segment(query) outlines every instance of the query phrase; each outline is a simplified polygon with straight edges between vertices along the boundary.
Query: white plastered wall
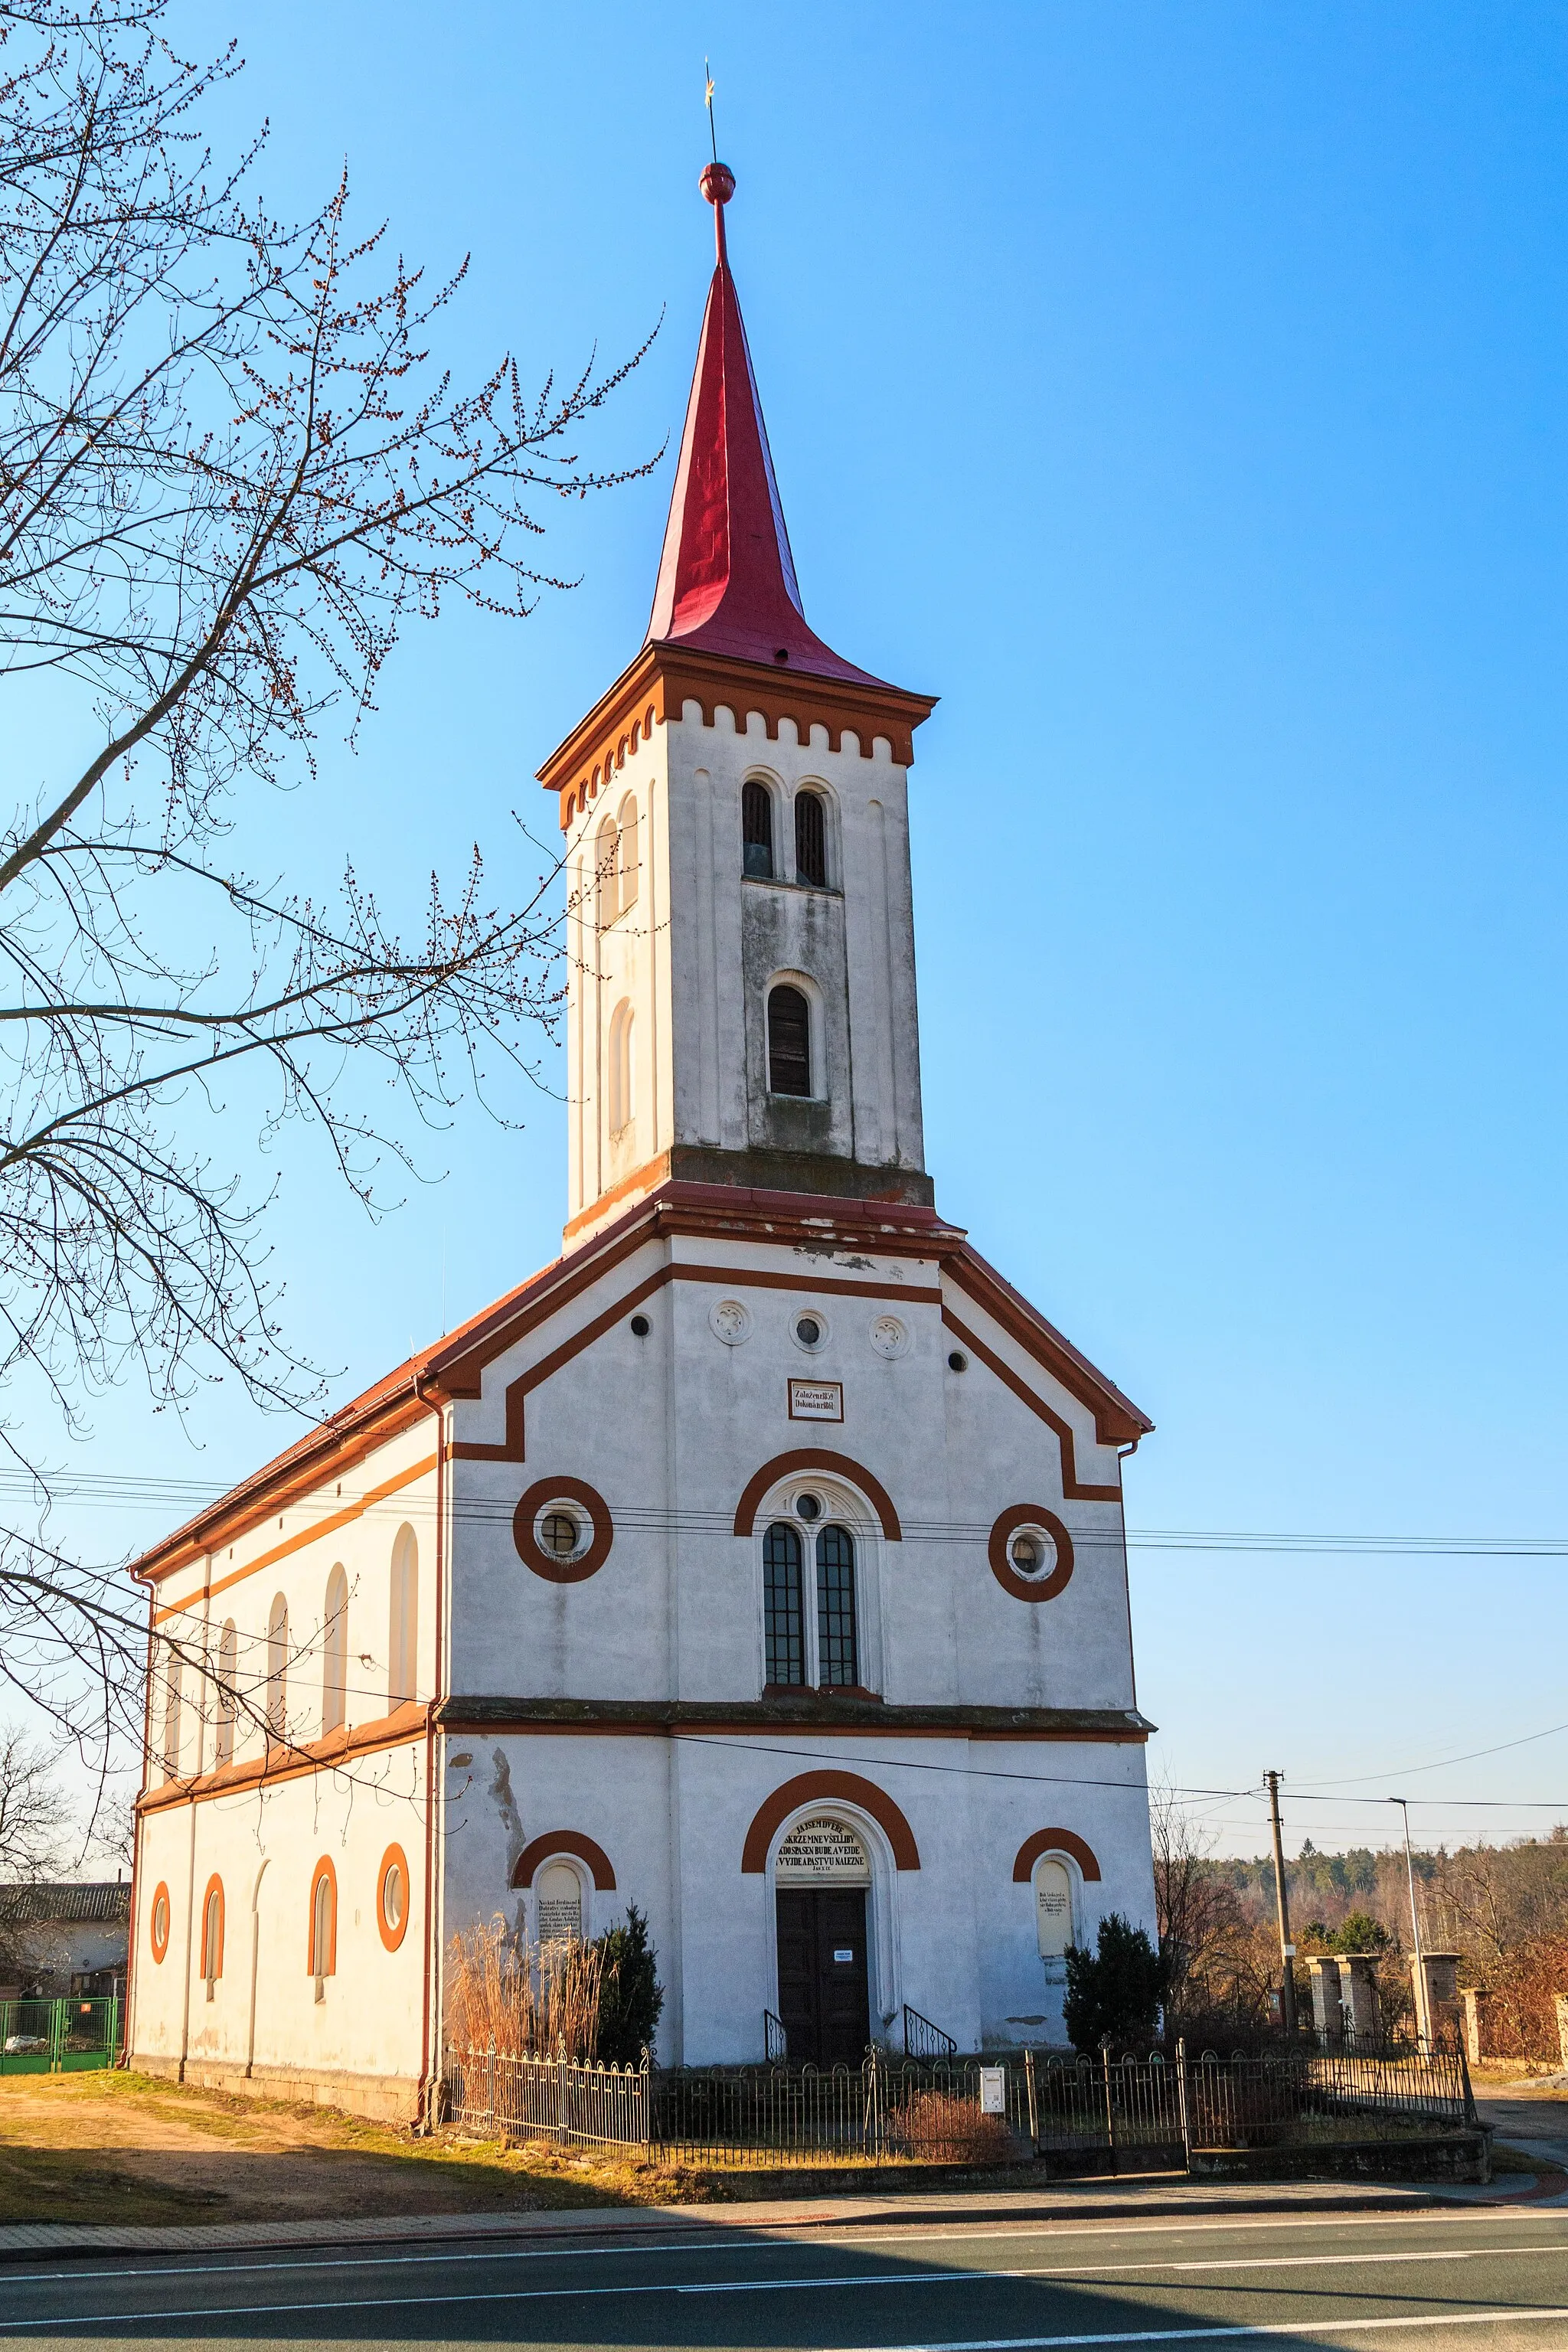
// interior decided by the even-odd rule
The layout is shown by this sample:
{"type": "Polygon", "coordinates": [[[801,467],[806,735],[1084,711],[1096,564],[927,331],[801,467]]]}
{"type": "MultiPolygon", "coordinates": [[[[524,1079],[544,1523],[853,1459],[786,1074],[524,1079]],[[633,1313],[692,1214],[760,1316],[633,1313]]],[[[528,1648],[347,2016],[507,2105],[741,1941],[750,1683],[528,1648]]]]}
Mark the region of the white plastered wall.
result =
{"type": "Polygon", "coordinates": [[[236,2087],[291,2085],[291,2095],[328,2097],[369,2112],[411,2114],[421,2065],[426,1934],[425,1733],[395,1737],[389,1718],[393,1550],[405,1527],[417,1543],[415,1702],[434,1696],[437,1648],[435,1417],[428,1416],[166,1580],[158,1594],[161,1630],[177,1636],[193,1663],[184,1673],[176,1774],[164,1769],[162,1668],[155,1669],[149,1790],[159,1801],[139,1818],[128,2032],[135,2063],[236,2087]],[[301,1770],[322,1731],[325,1604],[329,1578],[341,1563],[348,1580],[346,1750],[335,1763],[301,1770]],[[189,1801],[174,1792],[217,1765],[218,1694],[200,1681],[199,1660],[216,1659],[226,1620],[234,1621],[242,1704],[235,1728],[232,1785],[189,1801]],[[324,1855],[338,1874],[338,1967],[320,2003],[307,1966],[310,1874],[324,1855]],[[268,1622],[279,1593],[289,1607],[285,1742],[275,1751],[282,1771],[258,1787],[268,1696],[268,1622]],[[376,1920],[379,1864],[395,1843],[408,1861],[408,1921],[397,1950],[387,1951],[376,1920]],[[200,1972],[203,1901],[215,1874],[224,1887],[225,1964],[210,2001],[200,1972]],[[151,1906],[159,1885],[168,1887],[171,1931],[163,1960],[153,1958],[151,1906]]]}

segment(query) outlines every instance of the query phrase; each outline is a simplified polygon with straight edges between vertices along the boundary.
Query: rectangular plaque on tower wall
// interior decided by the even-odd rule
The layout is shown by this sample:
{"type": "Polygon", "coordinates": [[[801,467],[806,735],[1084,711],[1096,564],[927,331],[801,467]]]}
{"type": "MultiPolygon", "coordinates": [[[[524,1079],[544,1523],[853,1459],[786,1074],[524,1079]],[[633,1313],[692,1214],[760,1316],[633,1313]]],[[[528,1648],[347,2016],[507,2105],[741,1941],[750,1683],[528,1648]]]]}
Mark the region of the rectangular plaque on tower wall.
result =
{"type": "Polygon", "coordinates": [[[842,1383],[792,1378],[788,1381],[790,1419],[844,1422],[842,1383]]]}

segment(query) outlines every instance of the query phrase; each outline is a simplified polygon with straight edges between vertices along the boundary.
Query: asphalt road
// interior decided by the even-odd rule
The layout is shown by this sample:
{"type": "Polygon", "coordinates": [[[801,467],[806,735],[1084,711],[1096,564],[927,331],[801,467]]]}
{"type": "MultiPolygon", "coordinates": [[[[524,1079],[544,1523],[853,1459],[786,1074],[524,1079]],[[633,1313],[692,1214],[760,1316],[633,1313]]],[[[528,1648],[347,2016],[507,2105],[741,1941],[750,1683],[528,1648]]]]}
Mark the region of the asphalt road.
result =
{"type": "Polygon", "coordinates": [[[1512,2089],[1484,2093],[1478,2096],[1478,2110],[1482,2119],[1494,2126],[1499,2138],[1542,2160],[1568,2167],[1568,2098],[1521,2085],[1512,2089]]]}
{"type": "Polygon", "coordinates": [[[1058,2346],[1246,2342],[1314,2347],[1396,2345],[1412,2352],[1545,2352],[1568,2346],[1568,2212],[1528,2208],[1184,2221],[930,2223],[875,2229],[672,2231],[668,2240],[497,2243],[84,2262],[0,2270],[0,2344],[321,2347],[352,2345],[573,2347],[867,2347],[867,2352],[1046,2352],[1058,2346]]]}

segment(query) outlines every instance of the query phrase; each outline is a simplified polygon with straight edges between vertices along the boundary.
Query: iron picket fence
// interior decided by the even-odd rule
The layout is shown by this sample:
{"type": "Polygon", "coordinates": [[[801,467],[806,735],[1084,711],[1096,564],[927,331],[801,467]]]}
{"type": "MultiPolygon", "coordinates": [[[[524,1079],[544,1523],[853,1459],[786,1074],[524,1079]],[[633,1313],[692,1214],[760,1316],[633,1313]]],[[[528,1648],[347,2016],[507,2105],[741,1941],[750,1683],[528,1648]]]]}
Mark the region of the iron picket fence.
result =
{"type": "Polygon", "coordinates": [[[493,2045],[484,2052],[448,2052],[445,2075],[447,2112],[451,2122],[482,2136],[508,2139],[548,2137],[563,2145],[631,2146],[647,2149],[649,2142],[649,2068],[575,2063],[563,2053],[555,2057],[499,2053],[493,2045]]]}
{"type": "Polygon", "coordinates": [[[1475,2109],[1462,2052],[1190,2056],[1180,2044],[1175,2055],[1059,2057],[1026,2051],[970,2058],[895,2059],[873,2048],[859,2067],[773,2064],[694,2069],[616,2068],[486,2052],[448,2053],[446,2074],[447,2118],[480,2135],[637,2148],[701,2166],[781,2166],[835,2160],[994,2165],[1039,2158],[1062,2169],[1146,2169],[1190,2165],[1195,2152],[1426,2137],[1475,2127],[1475,2109]]]}

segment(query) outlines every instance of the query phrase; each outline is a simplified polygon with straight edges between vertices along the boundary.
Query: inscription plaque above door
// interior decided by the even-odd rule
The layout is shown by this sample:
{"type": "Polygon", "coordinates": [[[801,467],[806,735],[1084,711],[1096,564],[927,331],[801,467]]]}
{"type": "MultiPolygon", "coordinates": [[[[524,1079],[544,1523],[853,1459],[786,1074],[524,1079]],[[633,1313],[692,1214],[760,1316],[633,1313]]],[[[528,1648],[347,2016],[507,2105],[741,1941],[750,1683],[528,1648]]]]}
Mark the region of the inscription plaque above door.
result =
{"type": "Polygon", "coordinates": [[[787,1834],[779,1850],[774,1874],[778,1885],[868,1885],[870,1878],[869,1858],[859,1839],[847,1824],[827,1817],[816,1817],[800,1823],[787,1834]]]}

